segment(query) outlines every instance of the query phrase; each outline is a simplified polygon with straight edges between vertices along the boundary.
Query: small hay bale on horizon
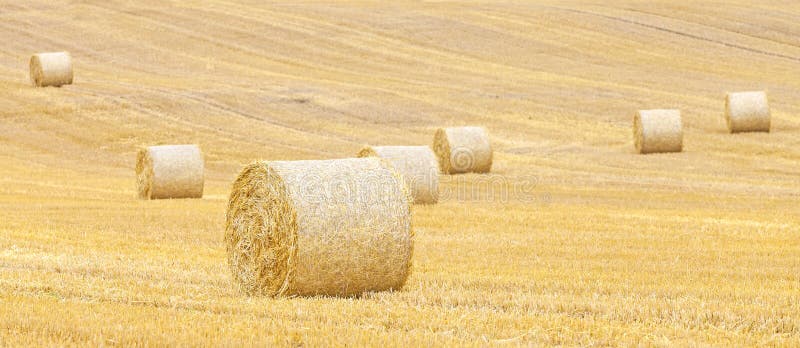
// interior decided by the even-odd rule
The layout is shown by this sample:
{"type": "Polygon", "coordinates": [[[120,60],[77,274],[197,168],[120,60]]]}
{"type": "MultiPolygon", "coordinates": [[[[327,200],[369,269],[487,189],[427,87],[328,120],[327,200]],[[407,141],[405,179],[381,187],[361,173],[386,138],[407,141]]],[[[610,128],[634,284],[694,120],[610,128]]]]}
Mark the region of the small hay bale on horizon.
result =
{"type": "Polygon", "coordinates": [[[43,53],[35,54],[31,57],[29,65],[30,71],[30,77],[32,84],[36,87],[45,87],[50,86],[59,87],[63,85],[73,84],[73,71],[71,55],[67,52],[51,52],[49,53],[43,53]]]}
{"type": "Polygon", "coordinates": [[[357,155],[359,157],[379,157],[388,161],[403,177],[407,186],[410,190],[415,204],[434,204],[438,202],[439,166],[435,155],[431,149],[427,146],[366,146],[361,149],[357,155]]]}
{"type": "Polygon", "coordinates": [[[225,240],[228,263],[236,283],[248,295],[285,296],[356,296],[369,291],[397,290],[403,287],[410,271],[413,248],[413,232],[411,222],[411,196],[400,174],[384,160],[371,157],[327,160],[255,162],[245,167],[234,182],[229,200],[226,216],[225,240]]]}
{"type": "Polygon", "coordinates": [[[454,174],[474,172],[475,173],[488,173],[491,169],[493,158],[493,152],[488,133],[485,128],[481,127],[468,126],[466,127],[453,127],[437,129],[432,147],[437,156],[441,172],[447,174],[454,174]]]}
{"type": "Polygon", "coordinates": [[[202,198],[204,186],[204,161],[201,149],[196,145],[162,145],[142,148],[138,151],[136,167],[138,196],[142,199],[198,198],[202,198]]]}
{"type": "Polygon", "coordinates": [[[641,154],[656,153],[681,152],[683,147],[683,135],[681,115],[680,110],[662,110],[641,110],[636,112],[634,116],[633,125],[634,144],[637,152],[641,154]]]}
{"type": "Polygon", "coordinates": [[[727,126],[730,133],[749,132],[770,132],[771,124],[771,113],[768,101],[768,97],[766,91],[753,91],[749,92],[741,92],[729,93],[726,95],[725,116],[727,126]]]}

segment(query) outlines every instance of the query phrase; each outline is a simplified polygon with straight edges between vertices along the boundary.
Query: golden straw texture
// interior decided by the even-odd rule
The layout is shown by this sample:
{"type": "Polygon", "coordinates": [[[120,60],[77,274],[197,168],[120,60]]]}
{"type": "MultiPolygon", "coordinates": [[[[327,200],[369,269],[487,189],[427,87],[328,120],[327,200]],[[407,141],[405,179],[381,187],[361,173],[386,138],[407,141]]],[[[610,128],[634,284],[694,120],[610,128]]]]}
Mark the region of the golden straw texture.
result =
{"type": "Polygon", "coordinates": [[[640,154],[671,152],[681,152],[683,145],[683,136],[681,115],[679,110],[640,110],[634,116],[633,128],[635,148],[640,154]]]}
{"type": "Polygon", "coordinates": [[[200,148],[196,145],[165,145],[148,147],[138,150],[136,167],[138,196],[142,199],[196,198],[202,198],[204,186],[204,160],[200,148]]]}
{"type": "Polygon", "coordinates": [[[770,132],[771,122],[771,114],[768,102],[767,92],[762,91],[756,91],[752,92],[740,92],[727,94],[726,99],[725,116],[729,131],[732,133],[745,132],[770,132]]]}
{"type": "Polygon", "coordinates": [[[332,160],[256,162],[245,167],[234,183],[229,201],[226,219],[225,240],[229,265],[235,279],[246,293],[253,295],[286,296],[298,295],[303,296],[323,295],[342,296],[358,295],[368,291],[399,289],[404,285],[410,270],[413,247],[413,233],[411,223],[411,198],[400,174],[385,160],[370,157],[332,160]]]}
{"type": "Polygon", "coordinates": [[[438,158],[440,168],[443,173],[448,174],[466,173],[470,172],[485,173],[491,171],[493,152],[487,131],[481,127],[451,127],[437,130],[434,137],[433,149],[438,158]]]}
{"type": "Polygon", "coordinates": [[[30,78],[33,85],[37,87],[41,87],[52,86],[59,87],[63,85],[72,84],[73,80],[73,72],[71,55],[67,52],[55,52],[51,53],[41,53],[33,55],[30,60],[30,78]]]}
{"type": "Polygon", "coordinates": [[[366,146],[358,152],[358,157],[379,157],[388,161],[403,177],[407,186],[410,190],[415,204],[434,204],[438,202],[438,194],[439,172],[438,163],[435,155],[431,149],[427,146],[366,146]]]}

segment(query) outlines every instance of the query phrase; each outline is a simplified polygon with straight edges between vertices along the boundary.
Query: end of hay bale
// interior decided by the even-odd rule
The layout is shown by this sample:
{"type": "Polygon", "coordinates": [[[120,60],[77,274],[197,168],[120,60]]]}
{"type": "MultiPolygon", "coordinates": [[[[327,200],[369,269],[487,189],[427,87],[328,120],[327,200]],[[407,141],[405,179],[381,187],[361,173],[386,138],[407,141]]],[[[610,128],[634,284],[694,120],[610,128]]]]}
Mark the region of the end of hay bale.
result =
{"type": "Polygon", "coordinates": [[[726,95],[725,112],[725,117],[727,126],[730,133],[749,132],[770,132],[771,124],[771,112],[769,106],[767,93],[764,91],[753,91],[751,92],[741,92],[729,93],[726,95]]]}
{"type": "Polygon", "coordinates": [[[230,196],[226,218],[225,240],[229,266],[237,282],[247,294],[273,296],[292,295],[307,296],[320,295],[349,296],[371,291],[398,289],[403,286],[409,274],[413,249],[413,231],[411,227],[410,196],[399,174],[378,157],[334,160],[258,162],[248,165],[236,179],[230,196]]]}
{"type": "Polygon", "coordinates": [[[73,75],[72,58],[68,52],[53,52],[49,53],[40,53],[32,56],[29,63],[30,75],[31,83],[36,87],[44,87],[51,86],[58,87],[65,85],[72,84],[73,80],[73,75]]]}
{"type": "Polygon", "coordinates": [[[161,146],[152,146],[139,150],[137,157],[136,171],[138,196],[142,199],[201,198],[202,198],[204,187],[204,161],[202,152],[197,145],[163,145],[161,146]]]}
{"type": "Polygon", "coordinates": [[[633,126],[634,145],[637,153],[643,153],[643,141],[644,135],[641,116],[640,112],[638,112],[634,115],[633,126]]]}
{"type": "Polygon", "coordinates": [[[451,174],[450,151],[450,145],[447,136],[445,128],[440,128],[436,130],[432,147],[435,154],[436,154],[439,166],[441,172],[447,174],[451,174]]]}
{"type": "Polygon", "coordinates": [[[357,154],[358,159],[359,158],[370,157],[378,157],[378,153],[376,152],[374,148],[368,145],[365,145],[365,146],[361,148],[357,154]]]}
{"type": "Polygon", "coordinates": [[[149,155],[148,148],[140,148],[137,153],[137,157],[135,170],[137,177],[137,191],[139,199],[151,199],[152,190],[153,166],[152,159],[149,155]]]}
{"type": "Polygon", "coordinates": [[[441,171],[446,174],[455,174],[472,172],[477,173],[490,173],[493,160],[493,151],[486,128],[469,126],[467,127],[451,127],[437,130],[434,136],[433,149],[437,156],[441,171]]]}
{"type": "Polygon", "coordinates": [[[254,295],[280,296],[287,291],[291,282],[296,256],[297,230],[297,213],[290,199],[284,181],[275,171],[263,162],[255,162],[245,167],[234,182],[230,196],[226,215],[225,240],[228,264],[234,278],[246,294],[254,295]]]}
{"type": "Polygon", "coordinates": [[[633,127],[634,145],[637,152],[641,154],[656,153],[681,152],[683,147],[683,136],[681,116],[679,110],[641,110],[635,113],[633,121],[633,127]]]}

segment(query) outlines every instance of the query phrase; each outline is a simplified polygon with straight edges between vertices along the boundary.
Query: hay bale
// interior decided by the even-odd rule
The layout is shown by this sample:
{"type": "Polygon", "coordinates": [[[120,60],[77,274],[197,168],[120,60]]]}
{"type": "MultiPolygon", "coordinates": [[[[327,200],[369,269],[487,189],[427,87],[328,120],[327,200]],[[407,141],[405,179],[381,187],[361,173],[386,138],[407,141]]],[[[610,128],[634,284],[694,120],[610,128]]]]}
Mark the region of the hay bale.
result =
{"type": "Polygon", "coordinates": [[[388,161],[403,177],[407,186],[411,192],[414,203],[421,204],[436,204],[438,200],[439,169],[435,155],[428,146],[366,146],[358,152],[358,157],[379,157],[388,161]]]}
{"type": "Polygon", "coordinates": [[[55,52],[51,53],[41,53],[33,55],[30,60],[30,76],[32,84],[36,87],[41,87],[52,86],[59,87],[63,85],[72,84],[73,80],[73,72],[71,55],[67,52],[55,52]]]}
{"type": "Polygon", "coordinates": [[[725,117],[730,133],[747,132],[770,132],[771,122],[771,114],[768,102],[767,92],[762,91],[757,91],[753,92],[747,92],[729,93],[726,97],[726,108],[725,117]]]}
{"type": "Polygon", "coordinates": [[[491,171],[493,153],[488,133],[483,127],[450,127],[450,128],[438,129],[435,134],[433,148],[438,158],[440,168],[443,173],[448,174],[466,173],[470,172],[485,173],[491,171]]]}
{"type": "Polygon", "coordinates": [[[136,169],[137,176],[138,192],[140,199],[198,198],[202,198],[204,186],[204,162],[202,153],[198,145],[166,145],[162,146],[152,146],[138,150],[136,169]]]}
{"type": "Polygon", "coordinates": [[[633,127],[634,141],[637,152],[644,154],[650,153],[681,152],[683,143],[683,137],[681,115],[679,110],[640,110],[635,114],[633,127]]]}
{"type": "Polygon", "coordinates": [[[233,184],[226,217],[225,240],[229,265],[235,279],[247,294],[272,296],[293,295],[309,296],[318,295],[349,296],[367,292],[402,288],[409,273],[413,243],[410,208],[411,197],[398,172],[387,162],[378,158],[352,158],[333,160],[257,162],[246,166],[233,184]]]}

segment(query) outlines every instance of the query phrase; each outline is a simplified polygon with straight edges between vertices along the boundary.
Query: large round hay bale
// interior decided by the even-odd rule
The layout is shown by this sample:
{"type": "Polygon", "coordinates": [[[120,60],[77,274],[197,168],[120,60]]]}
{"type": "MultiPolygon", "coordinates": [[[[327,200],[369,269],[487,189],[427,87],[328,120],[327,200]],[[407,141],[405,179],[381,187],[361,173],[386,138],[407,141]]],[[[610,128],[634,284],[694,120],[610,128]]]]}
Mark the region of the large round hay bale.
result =
{"type": "Polygon", "coordinates": [[[204,160],[200,148],[196,145],[165,145],[163,146],[152,146],[138,150],[136,167],[138,191],[139,197],[144,199],[195,198],[202,198],[204,186],[204,160]]]}
{"type": "Polygon", "coordinates": [[[41,87],[52,86],[59,87],[63,85],[72,84],[73,80],[73,72],[71,55],[67,52],[54,52],[50,53],[41,53],[33,55],[30,60],[30,76],[32,84],[37,87],[41,87]]]}
{"type": "Polygon", "coordinates": [[[366,146],[358,152],[358,157],[379,157],[388,161],[403,177],[407,186],[410,190],[414,203],[421,204],[432,204],[437,203],[438,199],[439,167],[436,157],[432,150],[427,146],[366,146]]]}
{"type": "Polygon", "coordinates": [[[410,270],[413,242],[411,222],[411,198],[400,174],[380,158],[352,158],[333,160],[258,162],[246,166],[233,184],[226,217],[225,240],[229,265],[236,281],[246,293],[253,295],[287,296],[296,295],[306,296],[321,295],[348,296],[370,291],[397,289],[403,287],[410,270]]]}
{"type": "Polygon", "coordinates": [[[770,132],[771,122],[771,114],[768,102],[767,92],[761,91],[755,91],[753,92],[740,92],[727,94],[726,99],[726,108],[725,117],[728,128],[731,133],[746,132],[770,132]]]}
{"type": "Polygon", "coordinates": [[[634,141],[637,152],[644,154],[650,153],[681,152],[683,145],[683,136],[681,115],[679,110],[640,110],[635,114],[633,125],[634,141]]]}
{"type": "Polygon", "coordinates": [[[491,170],[493,153],[487,130],[481,127],[451,127],[437,130],[434,138],[433,149],[437,156],[441,171],[446,174],[452,174],[473,172],[478,173],[486,173],[491,170]]]}

